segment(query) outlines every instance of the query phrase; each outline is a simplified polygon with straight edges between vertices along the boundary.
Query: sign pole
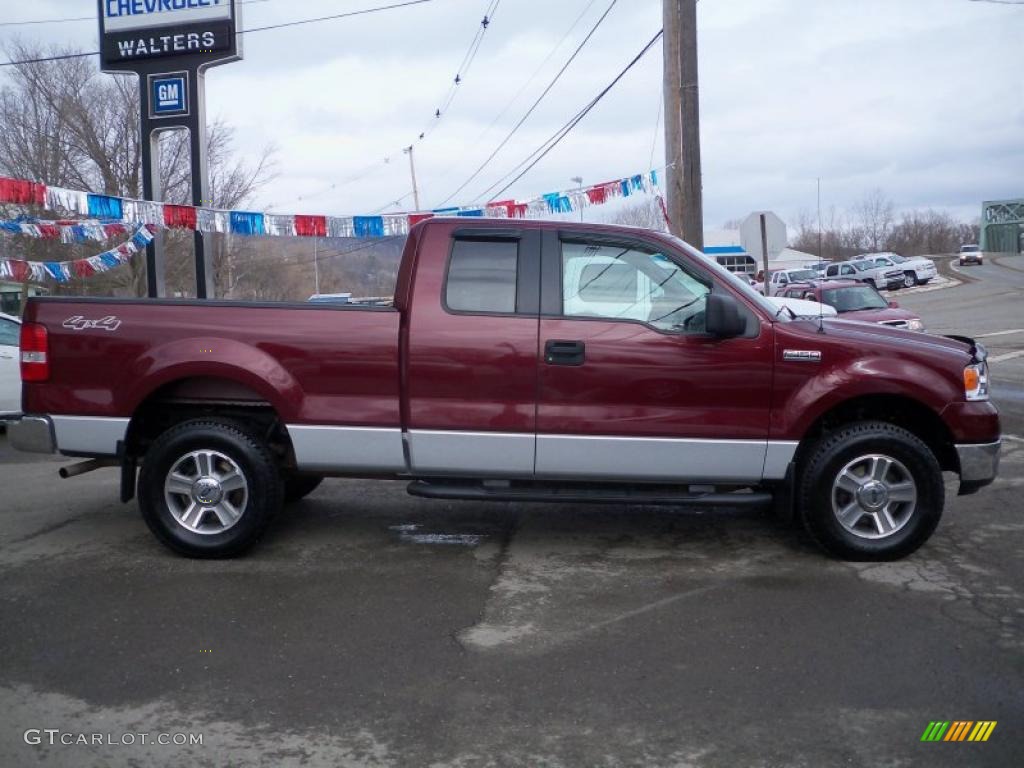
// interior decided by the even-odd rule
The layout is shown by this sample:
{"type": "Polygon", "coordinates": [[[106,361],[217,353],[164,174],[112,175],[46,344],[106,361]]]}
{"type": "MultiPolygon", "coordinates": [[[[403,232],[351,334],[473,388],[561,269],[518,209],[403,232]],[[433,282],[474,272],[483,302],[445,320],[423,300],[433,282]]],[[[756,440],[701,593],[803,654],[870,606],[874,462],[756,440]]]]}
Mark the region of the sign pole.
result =
{"type": "MultiPolygon", "coordinates": [[[[141,112],[140,117],[143,197],[148,201],[163,202],[160,180],[160,132],[187,129],[191,153],[191,205],[213,208],[208,173],[205,104],[205,71],[210,67],[240,60],[242,55],[239,33],[241,22],[238,0],[206,0],[201,3],[129,3],[118,0],[98,0],[101,53],[101,71],[109,73],[135,73],[139,79],[141,112]]],[[[194,250],[197,298],[215,298],[214,267],[202,232],[197,228],[194,234],[194,250]]],[[[163,233],[158,231],[147,251],[147,293],[149,297],[166,297],[165,268],[165,247],[163,233]]]]}

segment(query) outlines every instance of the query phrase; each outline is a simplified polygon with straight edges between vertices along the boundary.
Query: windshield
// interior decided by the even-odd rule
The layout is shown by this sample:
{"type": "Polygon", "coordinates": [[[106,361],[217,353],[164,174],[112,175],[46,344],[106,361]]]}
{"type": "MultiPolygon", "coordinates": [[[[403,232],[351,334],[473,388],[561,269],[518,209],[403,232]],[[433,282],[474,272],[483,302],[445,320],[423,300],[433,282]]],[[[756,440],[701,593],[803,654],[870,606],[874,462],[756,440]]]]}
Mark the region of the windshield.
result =
{"type": "Polygon", "coordinates": [[[903,263],[907,261],[907,259],[897,254],[890,254],[888,258],[890,258],[894,263],[899,264],[903,263]]]}
{"type": "Polygon", "coordinates": [[[748,283],[719,264],[717,260],[700,252],[678,237],[666,234],[681,250],[699,259],[715,277],[729,284],[749,301],[757,306],[770,316],[781,318],[778,307],[769,301],[761,294],[753,289],[748,283]]]}
{"type": "Polygon", "coordinates": [[[817,279],[819,274],[811,269],[805,269],[803,270],[796,270],[788,273],[791,282],[798,282],[817,279]]]}
{"type": "Polygon", "coordinates": [[[867,271],[875,268],[875,264],[867,262],[860,261],[862,262],[851,262],[854,268],[859,271],[867,271]]]}
{"type": "Polygon", "coordinates": [[[887,302],[873,287],[866,285],[862,285],[822,290],[822,302],[831,306],[839,313],[873,309],[883,309],[889,307],[887,302]]]}
{"type": "Polygon", "coordinates": [[[961,252],[975,252],[979,251],[979,245],[965,245],[960,248],[961,252]]]}

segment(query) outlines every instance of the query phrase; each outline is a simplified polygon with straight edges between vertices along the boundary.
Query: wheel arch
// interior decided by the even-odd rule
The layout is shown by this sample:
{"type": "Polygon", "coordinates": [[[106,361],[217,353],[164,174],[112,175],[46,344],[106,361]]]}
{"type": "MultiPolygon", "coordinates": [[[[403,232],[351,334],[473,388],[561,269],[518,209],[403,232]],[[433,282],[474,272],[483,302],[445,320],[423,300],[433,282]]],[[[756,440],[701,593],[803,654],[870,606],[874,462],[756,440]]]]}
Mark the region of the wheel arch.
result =
{"type": "Polygon", "coordinates": [[[893,394],[866,394],[853,397],[831,406],[815,418],[805,431],[800,442],[795,459],[798,465],[819,439],[842,426],[860,421],[884,421],[905,429],[919,438],[933,451],[943,471],[959,472],[959,461],[955,448],[955,440],[950,430],[937,412],[921,401],[905,395],[893,394]]]}

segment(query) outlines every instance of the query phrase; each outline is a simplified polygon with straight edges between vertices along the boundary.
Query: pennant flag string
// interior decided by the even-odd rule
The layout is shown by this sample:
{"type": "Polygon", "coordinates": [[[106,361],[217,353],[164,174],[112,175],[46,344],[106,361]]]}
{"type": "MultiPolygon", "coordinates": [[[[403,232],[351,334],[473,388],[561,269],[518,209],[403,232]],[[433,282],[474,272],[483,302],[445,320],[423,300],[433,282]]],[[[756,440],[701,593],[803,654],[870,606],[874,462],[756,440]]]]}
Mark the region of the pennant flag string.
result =
{"type": "Polygon", "coordinates": [[[539,218],[578,211],[586,207],[604,205],[618,198],[646,192],[660,198],[659,172],[665,169],[658,169],[576,189],[549,192],[526,200],[491,201],[485,205],[446,207],[433,210],[344,217],[302,214],[279,214],[198,207],[125,198],[66,189],[32,181],[0,177],[0,204],[35,205],[60,214],[80,217],[72,219],[41,219],[25,216],[0,221],[0,232],[74,244],[102,241],[128,233],[134,227],[132,238],[122,246],[86,259],[61,262],[31,262],[15,259],[0,260],[0,278],[66,281],[74,277],[84,277],[119,266],[152,240],[155,232],[162,228],[248,236],[375,238],[406,235],[417,222],[439,216],[505,218],[539,218]]]}

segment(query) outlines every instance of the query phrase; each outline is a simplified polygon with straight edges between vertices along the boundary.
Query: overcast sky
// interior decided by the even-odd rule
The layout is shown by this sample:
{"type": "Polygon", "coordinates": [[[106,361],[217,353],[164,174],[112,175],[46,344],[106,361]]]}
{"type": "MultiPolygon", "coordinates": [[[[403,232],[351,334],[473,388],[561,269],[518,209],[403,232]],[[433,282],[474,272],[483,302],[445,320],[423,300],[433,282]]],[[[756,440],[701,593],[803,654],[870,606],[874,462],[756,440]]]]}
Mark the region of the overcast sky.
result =
{"type": "MultiPolygon", "coordinates": [[[[1024,196],[1024,5],[942,0],[701,0],[698,12],[705,223],[711,229],[755,209],[773,209],[792,222],[800,210],[815,208],[815,178],[822,178],[823,206],[848,207],[872,188],[881,188],[901,208],[936,207],[970,220],[979,216],[981,200],[1024,196]]],[[[244,61],[212,70],[207,79],[207,111],[234,125],[240,152],[253,153],[269,143],[277,146],[278,175],[253,206],[285,212],[343,214],[373,213],[397,198],[411,209],[409,169],[401,150],[431,123],[490,0],[435,0],[420,6],[246,36],[244,61]]],[[[502,0],[476,59],[447,114],[415,149],[424,207],[437,206],[460,186],[506,135],[609,4],[610,0],[502,0]],[[568,35],[518,99],[509,104],[568,31],[568,35]]],[[[506,194],[523,198],[574,186],[571,177],[582,176],[586,185],[652,168],[664,165],[663,129],[656,124],[661,98],[662,51],[660,43],[561,144],[506,194]]],[[[545,101],[497,157],[451,204],[470,204],[596,95],[662,26],[660,0],[621,0],[545,101]]],[[[96,21],[13,26],[10,22],[95,15],[94,0],[0,0],[0,36],[96,49],[96,21]]],[[[262,0],[244,5],[245,28],[387,4],[377,0],[262,0]]]]}

